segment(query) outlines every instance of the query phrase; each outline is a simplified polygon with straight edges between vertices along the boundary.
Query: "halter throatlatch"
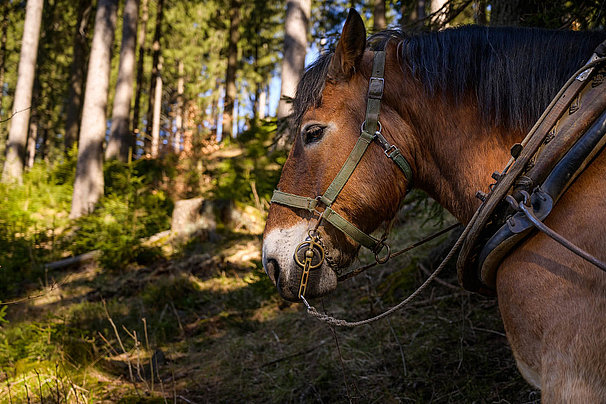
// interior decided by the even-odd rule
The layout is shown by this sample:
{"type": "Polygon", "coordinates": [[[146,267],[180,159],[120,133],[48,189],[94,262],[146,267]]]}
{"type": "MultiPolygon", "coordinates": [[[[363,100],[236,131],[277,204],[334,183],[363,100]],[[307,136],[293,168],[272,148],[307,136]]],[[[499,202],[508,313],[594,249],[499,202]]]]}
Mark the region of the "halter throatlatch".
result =
{"type": "Polygon", "coordinates": [[[378,239],[364,232],[333,210],[331,207],[361,160],[369,145],[374,141],[384,150],[384,154],[393,161],[401,170],[409,183],[412,181],[412,170],[408,162],[395,145],[388,142],[382,134],[379,116],[384,87],[385,50],[375,51],[374,57],[372,75],[369,82],[366,113],[359,138],[342,167],[325,192],[315,198],[306,197],[288,193],[278,190],[274,190],[271,202],[299,209],[304,209],[310,212],[318,214],[318,220],[314,230],[309,233],[309,238],[297,247],[294,254],[295,261],[303,270],[298,297],[303,298],[306,288],[310,270],[320,267],[324,260],[324,250],[321,245],[316,231],[322,220],[326,221],[361,245],[371,250],[375,255],[376,262],[383,263],[389,259],[390,251],[389,247],[385,242],[384,238],[378,239]],[[317,210],[318,205],[325,206],[322,211],[317,210]]]}

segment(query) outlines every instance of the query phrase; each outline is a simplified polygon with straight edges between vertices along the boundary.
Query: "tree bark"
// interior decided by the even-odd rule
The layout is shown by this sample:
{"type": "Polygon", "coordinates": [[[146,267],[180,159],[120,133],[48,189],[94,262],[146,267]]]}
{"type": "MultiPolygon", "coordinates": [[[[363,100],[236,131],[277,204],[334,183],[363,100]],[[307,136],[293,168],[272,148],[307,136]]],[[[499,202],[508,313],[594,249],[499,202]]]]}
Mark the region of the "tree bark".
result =
{"type": "Polygon", "coordinates": [[[256,100],[257,108],[257,113],[258,119],[264,119],[266,116],[267,91],[267,85],[265,84],[264,83],[260,91],[258,100],[256,100]]]}
{"type": "Polygon", "coordinates": [[[35,159],[36,149],[36,143],[38,135],[38,127],[37,123],[35,119],[31,119],[29,125],[29,133],[27,143],[27,147],[26,162],[25,166],[29,169],[33,167],[35,159]]]}
{"type": "Polygon", "coordinates": [[[449,26],[447,22],[446,24],[447,18],[448,10],[445,6],[448,0],[431,0],[430,8],[430,12],[434,15],[431,22],[433,23],[435,27],[441,29],[449,26]]]}
{"type": "Polygon", "coordinates": [[[43,0],[29,0],[26,5],[26,11],[18,71],[18,76],[13,106],[13,114],[6,150],[7,154],[2,176],[2,182],[8,183],[13,182],[21,182],[24,164],[25,149],[28,133],[28,126],[31,106],[32,94],[42,15],[43,0]]]}
{"type": "Polygon", "coordinates": [[[106,112],[111,64],[111,53],[117,16],[117,6],[118,0],[99,0],[97,10],[91,50],[88,67],[87,78],[78,148],[78,157],[70,217],[77,218],[90,212],[103,194],[104,181],[103,174],[103,143],[106,131],[106,112]]]}
{"type": "Polygon", "coordinates": [[[277,115],[278,119],[287,117],[291,112],[291,104],[282,97],[294,97],[297,84],[303,73],[305,65],[305,61],[311,4],[311,0],[288,0],[287,5],[285,24],[285,29],[284,48],[282,65],[280,99],[278,106],[277,115]]]}
{"type": "Polygon", "coordinates": [[[161,103],[162,99],[162,85],[163,85],[161,73],[162,73],[162,58],[161,55],[156,66],[155,85],[153,96],[153,109],[152,126],[151,155],[152,158],[157,158],[159,154],[160,134],[161,103]]]}
{"type": "Polygon", "coordinates": [[[1,24],[0,53],[0,120],[2,117],[1,113],[2,107],[2,102],[4,86],[5,63],[6,57],[6,48],[8,25],[8,18],[9,10],[8,3],[5,3],[2,9],[3,14],[1,24]]]}
{"type": "Polygon", "coordinates": [[[123,162],[127,162],[129,153],[129,147],[132,145],[129,119],[130,121],[131,103],[133,92],[133,83],[135,64],[135,55],[136,37],[138,13],[138,0],[126,0],[124,6],[122,40],[118,75],[114,99],[110,135],[105,154],[106,159],[117,159],[123,162]]]}
{"type": "Polygon", "coordinates": [[[148,99],[147,120],[144,142],[145,154],[151,153],[152,145],[152,127],[154,107],[155,90],[158,84],[157,81],[157,77],[159,74],[158,64],[160,63],[160,59],[161,51],[160,42],[162,31],[163,10],[164,6],[164,0],[158,0],[157,5],[157,10],[154,35],[152,47],[153,54],[152,57],[152,73],[150,83],[150,87],[148,99]]]}
{"type": "Polygon", "coordinates": [[[79,129],[80,118],[82,107],[84,79],[86,64],[86,57],[88,45],[86,31],[92,6],[90,2],[85,0],[80,0],[78,6],[78,14],[75,32],[74,34],[72,62],[70,68],[70,84],[66,107],[65,154],[69,151],[77,141],[79,129]]]}
{"type": "Polygon", "coordinates": [[[374,0],[373,15],[373,30],[376,32],[386,29],[387,24],[386,23],[386,4],[385,0],[374,0]]]}
{"type": "Polygon", "coordinates": [[[228,35],[227,64],[225,86],[226,87],[224,101],[222,127],[222,142],[229,142],[233,135],[234,111],[235,99],[237,94],[236,83],[236,76],[238,57],[238,43],[240,39],[240,35],[239,28],[241,20],[240,8],[241,8],[240,0],[231,0],[229,14],[230,18],[229,37],[228,35]]]}
{"type": "Polygon", "coordinates": [[[184,64],[182,60],[178,60],[178,72],[177,95],[177,101],[175,122],[176,126],[176,131],[173,144],[173,148],[175,153],[179,153],[181,149],[181,144],[183,133],[183,123],[184,93],[184,64]]]}
{"type": "Polygon", "coordinates": [[[143,83],[143,69],[146,49],[145,46],[147,23],[149,18],[148,4],[148,0],[141,0],[141,22],[138,35],[138,54],[136,80],[136,90],[133,111],[133,149],[136,145],[136,137],[140,132],[140,106],[143,83]]]}
{"type": "Polygon", "coordinates": [[[520,0],[491,0],[490,26],[517,26],[520,24],[521,8],[520,0]]]}

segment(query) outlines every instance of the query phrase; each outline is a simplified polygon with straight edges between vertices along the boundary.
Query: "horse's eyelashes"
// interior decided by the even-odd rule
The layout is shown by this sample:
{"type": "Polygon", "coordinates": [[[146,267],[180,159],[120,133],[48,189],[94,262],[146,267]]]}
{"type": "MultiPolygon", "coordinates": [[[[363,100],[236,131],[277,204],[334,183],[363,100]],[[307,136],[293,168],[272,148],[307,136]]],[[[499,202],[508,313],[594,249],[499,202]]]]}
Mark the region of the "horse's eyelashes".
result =
{"type": "Polygon", "coordinates": [[[317,142],[323,137],[326,126],[317,124],[313,124],[308,126],[304,128],[303,133],[303,140],[306,145],[312,143],[317,142]]]}

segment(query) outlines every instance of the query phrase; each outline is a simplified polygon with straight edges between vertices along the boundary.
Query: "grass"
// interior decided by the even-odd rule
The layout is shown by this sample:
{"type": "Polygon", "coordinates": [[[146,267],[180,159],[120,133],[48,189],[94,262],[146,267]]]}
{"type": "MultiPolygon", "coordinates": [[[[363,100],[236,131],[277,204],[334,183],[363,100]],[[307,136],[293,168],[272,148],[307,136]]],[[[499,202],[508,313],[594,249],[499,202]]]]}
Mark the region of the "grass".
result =
{"type": "MultiPolygon", "coordinates": [[[[174,250],[173,256],[137,261],[110,271],[94,264],[46,274],[46,278],[57,280],[54,288],[45,280],[31,280],[19,303],[1,306],[0,315],[0,402],[86,403],[91,402],[151,403],[316,402],[373,402],[448,403],[539,402],[540,396],[519,375],[505,337],[495,300],[463,292],[456,284],[456,274],[452,265],[408,308],[374,324],[353,329],[334,329],[308,316],[301,305],[283,302],[261,268],[260,257],[261,235],[244,229],[221,226],[215,239],[192,239],[174,250]]],[[[317,308],[340,318],[357,321],[377,314],[409,295],[433,269],[443,237],[342,284],[333,295],[312,302],[317,308]]],[[[390,239],[395,251],[453,220],[420,195],[414,193],[402,211],[390,239]]],[[[252,155],[242,152],[243,162],[231,161],[232,166],[241,165],[248,174],[247,181],[233,182],[229,176],[219,194],[228,198],[231,190],[262,210],[269,188],[260,183],[260,176],[276,177],[260,166],[246,166],[252,155]],[[246,187],[257,180],[257,191],[246,187]]],[[[217,162],[210,172],[219,176],[226,168],[217,162]]],[[[360,260],[369,263],[372,255],[362,252],[360,260]]]]}
{"type": "MultiPolygon", "coordinates": [[[[225,234],[228,245],[214,244],[214,253],[220,257],[204,270],[189,271],[194,266],[190,255],[146,267],[133,266],[119,274],[89,268],[61,275],[74,277],[61,287],[61,293],[8,308],[8,323],[1,328],[2,364],[0,396],[7,402],[8,385],[14,401],[77,402],[83,401],[160,402],[174,399],[195,402],[536,402],[540,397],[519,376],[505,338],[495,301],[435,283],[408,309],[371,326],[352,329],[333,329],[307,316],[300,305],[282,302],[256,260],[237,263],[226,261],[235,246],[249,244],[253,238],[259,248],[260,238],[225,234]]],[[[426,276],[417,268],[431,247],[343,284],[335,295],[313,303],[318,307],[341,318],[361,319],[380,312],[412,291],[426,276]]],[[[430,228],[416,228],[417,221],[396,228],[395,240],[403,244],[430,228]]],[[[452,284],[456,280],[452,267],[441,280],[452,284]]]]}

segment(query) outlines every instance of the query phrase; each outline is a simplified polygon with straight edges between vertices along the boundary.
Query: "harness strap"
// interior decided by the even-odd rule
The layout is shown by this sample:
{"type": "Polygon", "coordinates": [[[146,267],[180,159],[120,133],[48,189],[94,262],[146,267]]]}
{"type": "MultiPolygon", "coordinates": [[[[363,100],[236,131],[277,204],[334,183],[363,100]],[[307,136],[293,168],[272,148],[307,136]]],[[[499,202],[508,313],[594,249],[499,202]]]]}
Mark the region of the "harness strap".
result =
{"type": "Polygon", "coordinates": [[[363,232],[329,207],[325,209],[322,218],[344,233],[348,235],[358,243],[374,252],[378,252],[377,249],[382,246],[381,241],[363,232]]]}
{"type": "Polygon", "coordinates": [[[327,206],[331,206],[334,201],[341,191],[351,176],[369,145],[373,141],[374,136],[363,130],[355,145],[342,167],[325,192],[319,199],[321,202],[327,206]]]}

